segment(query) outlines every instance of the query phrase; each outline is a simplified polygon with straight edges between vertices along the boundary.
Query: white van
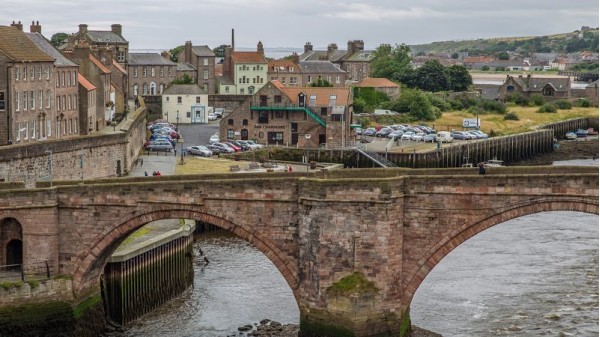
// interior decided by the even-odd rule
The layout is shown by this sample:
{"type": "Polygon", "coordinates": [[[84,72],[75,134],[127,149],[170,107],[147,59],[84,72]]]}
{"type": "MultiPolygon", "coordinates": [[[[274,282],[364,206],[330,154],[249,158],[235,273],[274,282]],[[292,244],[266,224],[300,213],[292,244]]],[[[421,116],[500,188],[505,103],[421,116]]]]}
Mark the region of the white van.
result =
{"type": "Polygon", "coordinates": [[[444,143],[444,142],[448,143],[453,141],[453,138],[450,132],[446,131],[441,131],[436,134],[436,136],[435,141],[438,142],[444,143]]]}

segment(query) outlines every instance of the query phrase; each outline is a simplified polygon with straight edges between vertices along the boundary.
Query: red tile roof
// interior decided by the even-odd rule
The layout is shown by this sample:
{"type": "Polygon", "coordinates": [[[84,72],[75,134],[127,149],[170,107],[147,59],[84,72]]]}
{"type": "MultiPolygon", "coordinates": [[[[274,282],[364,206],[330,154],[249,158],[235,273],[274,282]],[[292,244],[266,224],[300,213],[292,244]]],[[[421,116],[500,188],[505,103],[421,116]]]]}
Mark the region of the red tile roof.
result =
{"type": "Polygon", "coordinates": [[[267,62],[263,55],[257,52],[234,52],[232,56],[233,62],[236,63],[267,63],[267,62]]]}
{"type": "Polygon", "coordinates": [[[79,84],[89,91],[95,90],[96,88],[93,84],[86,79],[82,74],[78,74],[78,80],[79,84]]]}
{"type": "Polygon", "coordinates": [[[90,61],[96,65],[100,70],[102,72],[105,74],[111,73],[110,72],[110,70],[105,66],[97,59],[92,55],[90,53],[89,57],[90,61]]]}
{"type": "Polygon", "coordinates": [[[356,84],[355,85],[355,86],[360,87],[371,87],[375,88],[394,87],[399,87],[399,85],[385,78],[366,78],[356,84]]]}
{"type": "Polygon", "coordinates": [[[113,59],[113,66],[118,70],[124,74],[127,74],[126,70],[118,63],[113,59]]]}

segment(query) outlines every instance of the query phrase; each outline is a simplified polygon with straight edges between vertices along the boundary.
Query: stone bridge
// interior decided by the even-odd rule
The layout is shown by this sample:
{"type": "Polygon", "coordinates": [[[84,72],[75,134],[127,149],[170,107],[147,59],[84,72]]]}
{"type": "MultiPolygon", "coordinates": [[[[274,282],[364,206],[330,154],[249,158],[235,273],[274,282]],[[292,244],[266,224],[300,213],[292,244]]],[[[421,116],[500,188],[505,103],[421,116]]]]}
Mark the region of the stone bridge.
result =
{"type": "Polygon", "coordinates": [[[24,189],[14,184],[0,186],[0,224],[3,262],[6,262],[6,244],[12,232],[7,229],[18,225],[22,230],[22,258],[24,264],[41,260],[55,261],[57,273],[72,276],[74,298],[82,299],[99,293],[99,279],[107,259],[128,234],[151,221],[174,218],[196,219],[226,229],[255,246],[271,260],[290,286],[300,309],[301,336],[403,336],[409,327],[409,311],[412,298],[420,284],[442,258],[469,238],[495,225],[517,217],[544,211],[575,211],[598,214],[598,168],[550,167],[490,168],[487,175],[478,175],[475,168],[413,170],[405,169],[378,169],[256,174],[202,175],[147,177],[86,181],[82,183],[54,182],[53,186],[41,185],[34,189],[24,189]]]}

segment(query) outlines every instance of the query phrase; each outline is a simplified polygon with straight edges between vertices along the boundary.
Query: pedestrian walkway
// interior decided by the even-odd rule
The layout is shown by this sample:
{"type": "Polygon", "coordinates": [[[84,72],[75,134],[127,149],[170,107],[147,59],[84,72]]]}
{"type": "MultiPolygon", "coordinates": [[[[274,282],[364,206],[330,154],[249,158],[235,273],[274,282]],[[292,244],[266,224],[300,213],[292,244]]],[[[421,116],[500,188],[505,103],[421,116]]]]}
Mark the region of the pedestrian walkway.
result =
{"type": "Polygon", "coordinates": [[[139,156],[137,163],[133,168],[129,175],[133,177],[144,176],[147,171],[148,176],[152,176],[152,172],[159,171],[163,175],[172,175],[175,173],[175,169],[176,163],[179,158],[172,153],[158,152],[158,154],[151,152],[150,156],[144,154],[139,156]]]}

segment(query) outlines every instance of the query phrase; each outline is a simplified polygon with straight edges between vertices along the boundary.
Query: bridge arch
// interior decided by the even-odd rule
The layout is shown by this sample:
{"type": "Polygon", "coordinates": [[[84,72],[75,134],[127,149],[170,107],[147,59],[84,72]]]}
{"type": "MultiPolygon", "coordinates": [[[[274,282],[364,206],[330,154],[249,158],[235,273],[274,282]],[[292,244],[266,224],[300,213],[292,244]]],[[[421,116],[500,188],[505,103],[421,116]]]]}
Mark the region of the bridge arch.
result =
{"type": "Polygon", "coordinates": [[[7,264],[23,264],[23,229],[21,223],[15,218],[11,217],[7,217],[0,220],[0,265],[7,264]]]}
{"type": "Polygon", "coordinates": [[[409,279],[404,288],[402,301],[408,308],[419,286],[432,269],[447,255],[455,248],[472,237],[494,226],[519,217],[542,212],[555,211],[572,211],[599,215],[599,207],[597,202],[592,202],[588,199],[579,199],[571,197],[559,200],[537,199],[530,200],[527,204],[514,205],[503,209],[496,213],[479,220],[472,223],[467,223],[451,232],[447,237],[449,239],[441,241],[429,249],[414,269],[408,273],[409,279]]]}
{"type": "Polygon", "coordinates": [[[298,293],[299,283],[297,267],[297,263],[287,257],[276,243],[250,226],[238,223],[221,214],[212,214],[206,211],[185,209],[164,209],[150,212],[132,217],[115,226],[110,232],[96,239],[86,250],[79,253],[77,267],[73,275],[74,292],[84,291],[96,285],[105,264],[108,259],[124,239],[135,230],[153,221],[168,219],[186,219],[197,220],[214,225],[230,232],[251,244],[264,254],[276,267],[289,285],[297,301],[299,297],[298,293]]]}

